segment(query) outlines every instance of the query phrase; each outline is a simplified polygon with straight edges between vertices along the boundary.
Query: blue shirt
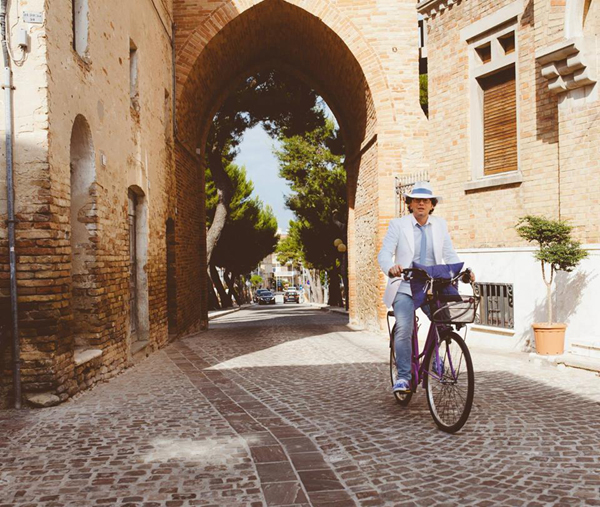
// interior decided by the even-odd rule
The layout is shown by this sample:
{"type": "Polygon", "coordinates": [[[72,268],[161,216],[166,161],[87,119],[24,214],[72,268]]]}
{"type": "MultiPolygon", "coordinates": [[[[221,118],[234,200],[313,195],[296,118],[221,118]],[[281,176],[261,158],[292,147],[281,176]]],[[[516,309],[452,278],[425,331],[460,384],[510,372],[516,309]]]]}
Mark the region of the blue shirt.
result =
{"type": "MultiPolygon", "coordinates": [[[[413,266],[414,262],[422,263],[420,261],[421,254],[420,247],[423,233],[426,234],[427,239],[427,243],[425,261],[424,265],[430,266],[431,265],[435,265],[435,260],[433,246],[432,226],[428,217],[426,224],[420,227],[416,219],[411,214],[411,220],[413,225],[414,237],[414,246],[415,244],[413,260],[409,268],[413,266]]],[[[412,296],[411,286],[409,282],[403,280],[400,285],[398,291],[405,294],[412,296]]]]}

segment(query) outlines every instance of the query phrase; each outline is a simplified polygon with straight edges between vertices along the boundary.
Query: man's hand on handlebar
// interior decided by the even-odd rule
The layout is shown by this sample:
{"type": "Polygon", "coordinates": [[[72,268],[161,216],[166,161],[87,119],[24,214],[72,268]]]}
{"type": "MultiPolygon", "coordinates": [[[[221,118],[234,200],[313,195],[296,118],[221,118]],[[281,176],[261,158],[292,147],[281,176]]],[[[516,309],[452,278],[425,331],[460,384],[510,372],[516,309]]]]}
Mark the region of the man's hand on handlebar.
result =
{"type": "Polygon", "coordinates": [[[460,280],[464,283],[475,283],[476,279],[474,272],[469,268],[467,268],[460,280]]]}
{"type": "Polygon", "coordinates": [[[389,270],[388,275],[391,279],[392,278],[400,277],[403,271],[403,267],[399,265],[395,265],[389,270]]]}

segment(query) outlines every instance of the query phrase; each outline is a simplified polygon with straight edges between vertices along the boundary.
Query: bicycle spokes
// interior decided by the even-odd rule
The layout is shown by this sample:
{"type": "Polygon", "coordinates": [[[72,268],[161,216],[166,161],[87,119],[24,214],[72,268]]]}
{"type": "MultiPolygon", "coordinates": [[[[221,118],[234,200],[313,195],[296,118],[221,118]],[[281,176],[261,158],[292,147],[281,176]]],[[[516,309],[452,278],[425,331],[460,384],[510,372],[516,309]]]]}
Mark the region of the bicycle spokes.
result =
{"type": "Polygon", "coordinates": [[[471,409],[474,391],[474,376],[470,354],[462,338],[454,333],[449,333],[439,341],[439,347],[434,347],[426,359],[425,367],[428,373],[425,380],[429,408],[436,423],[443,431],[454,432],[463,426],[467,419],[471,409]]]}

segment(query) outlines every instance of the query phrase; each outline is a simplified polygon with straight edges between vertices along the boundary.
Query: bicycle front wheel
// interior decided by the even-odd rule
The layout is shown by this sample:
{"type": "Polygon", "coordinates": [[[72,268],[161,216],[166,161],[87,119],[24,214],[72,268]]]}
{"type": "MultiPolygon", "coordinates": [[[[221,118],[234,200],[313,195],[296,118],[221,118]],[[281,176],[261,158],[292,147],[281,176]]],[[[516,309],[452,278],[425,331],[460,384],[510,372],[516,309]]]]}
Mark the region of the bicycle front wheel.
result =
{"type": "Polygon", "coordinates": [[[440,338],[436,353],[436,347],[432,347],[425,358],[425,370],[424,387],[426,391],[428,404],[432,416],[438,428],[449,433],[455,433],[463,427],[469,416],[472,406],[474,394],[474,371],[470,353],[463,339],[457,333],[449,332],[440,338]]]}

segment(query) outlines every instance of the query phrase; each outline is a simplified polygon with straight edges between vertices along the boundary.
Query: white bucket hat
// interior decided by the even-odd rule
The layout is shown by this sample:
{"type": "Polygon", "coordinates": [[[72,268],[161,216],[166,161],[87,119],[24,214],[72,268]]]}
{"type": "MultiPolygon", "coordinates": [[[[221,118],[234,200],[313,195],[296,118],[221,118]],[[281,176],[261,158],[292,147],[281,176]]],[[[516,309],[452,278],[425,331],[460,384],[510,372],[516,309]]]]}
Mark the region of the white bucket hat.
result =
{"type": "Polygon", "coordinates": [[[417,198],[433,199],[434,198],[440,201],[441,197],[437,195],[433,192],[432,188],[429,182],[425,181],[420,181],[415,183],[410,192],[404,194],[404,197],[417,198]]]}

